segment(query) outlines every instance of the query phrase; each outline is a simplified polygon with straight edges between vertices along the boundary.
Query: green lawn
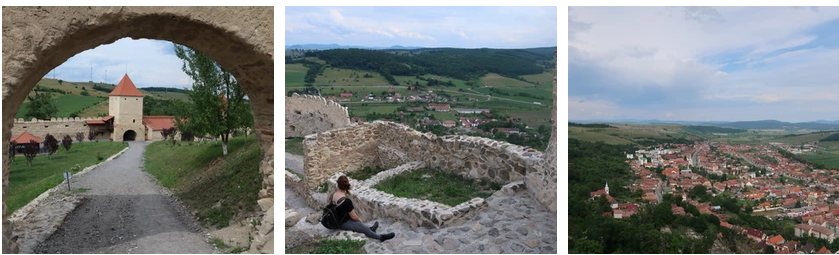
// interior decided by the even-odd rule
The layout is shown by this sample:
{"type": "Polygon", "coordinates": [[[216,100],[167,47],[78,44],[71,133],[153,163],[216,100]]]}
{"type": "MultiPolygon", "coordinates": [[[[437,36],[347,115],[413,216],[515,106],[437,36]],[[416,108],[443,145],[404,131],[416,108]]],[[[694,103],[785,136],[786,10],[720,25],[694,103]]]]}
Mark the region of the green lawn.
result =
{"type": "Polygon", "coordinates": [[[290,139],[286,139],[285,146],[285,152],[288,153],[296,155],[304,155],[304,151],[302,142],[304,138],[302,137],[297,137],[290,139]]]}
{"type": "Polygon", "coordinates": [[[378,183],[375,188],[384,192],[392,194],[399,197],[424,199],[437,202],[451,206],[455,206],[476,197],[489,197],[495,190],[499,190],[501,185],[484,180],[480,181],[474,181],[463,177],[457,174],[425,169],[421,169],[400,174],[378,183]]]}
{"type": "Polygon", "coordinates": [[[206,223],[220,228],[228,225],[231,218],[239,210],[252,211],[255,207],[262,181],[259,171],[259,166],[262,154],[254,136],[250,136],[246,138],[242,137],[231,138],[228,145],[229,152],[228,156],[222,156],[221,142],[210,142],[202,144],[195,142],[180,142],[174,148],[170,143],[162,141],[150,144],[146,149],[145,156],[145,170],[155,177],[161,185],[170,189],[192,210],[197,211],[199,219],[206,223]],[[213,206],[217,203],[221,204],[217,207],[213,206]]]}
{"type": "Polygon", "coordinates": [[[63,182],[63,173],[70,171],[73,166],[80,165],[73,172],[77,172],[89,166],[100,163],[97,155],[105,159],[127,147],[127,144],[118,142],[86,142],[82,143],[74,143],[68,153],[62,147],[58,153],[53,155],[51,160],[47,155],[38,155],[33,159],[32,166],[28,166],[26,160],[22,155],[18,155],[10,165],[9,187],[6,200],[8,208],[7,212],[12,212],[25,205],[45,191],[63,182]]]}

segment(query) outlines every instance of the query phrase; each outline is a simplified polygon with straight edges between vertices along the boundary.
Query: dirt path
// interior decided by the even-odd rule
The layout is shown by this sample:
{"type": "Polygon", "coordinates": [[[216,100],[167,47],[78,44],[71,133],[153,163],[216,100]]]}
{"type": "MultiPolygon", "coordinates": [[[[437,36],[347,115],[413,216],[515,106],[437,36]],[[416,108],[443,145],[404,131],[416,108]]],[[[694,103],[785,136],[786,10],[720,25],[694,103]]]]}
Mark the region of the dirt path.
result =
{"type": "Polygon", "coordinates": [[[35,253],[216,253],[212,246],[207,243],[205,231],[194,222],[187,210],[173,199],[165,188],[159,187],[151,176],[142,171],[143,155],[147,142],[130,142],[130,148],[121,156],[104,164],[97,169],[75,180],[72,184],[74,188],[86,188],[91,189],[84,193],[86,201],[69,214],[58,231],[35,249],[35,253]]]}

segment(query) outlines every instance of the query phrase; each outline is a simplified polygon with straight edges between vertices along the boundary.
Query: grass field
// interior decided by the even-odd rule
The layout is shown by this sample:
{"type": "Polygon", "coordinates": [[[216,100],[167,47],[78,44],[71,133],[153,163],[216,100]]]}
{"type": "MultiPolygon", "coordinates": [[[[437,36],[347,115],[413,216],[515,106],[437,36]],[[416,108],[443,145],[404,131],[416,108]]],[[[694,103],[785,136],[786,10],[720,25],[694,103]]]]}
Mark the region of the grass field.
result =
{"type": "Polygon", "coordinates": [[[304,80],[308,68],[301,64],[285,64],[285,75],[286,73],[285,82],[285,87],[297,87],[305,85],[304,80]]]}
{"type": "Polygon", "coordinates": [[[529,103],[535,102],[539,102],[543,105],[549,105],[553,103],[552,95],[552,91],[544,89],[535,88],[531,87],[531,88],[503,89],[505,88],[496,88],[494,89],[508,95],[502,95],[487,88],[473,88],[472,90],[485,94],[491,95],[494,97],[504,98],[522,101],[529,103]],[[528,93],[535,96],[540,96],[544,98],[539,99],[531,97],[527,97],[518,95],[519,92],[528,93]]]}
{"type": "Polygon", "coordinates": [[[822,151],[817,151],[813,153],[803,154],[802,156],[808,161],[814,163],[822,164],[828,167],[835,169],[839,169],[839,150],[826,150],[822,151]]]}
{"type": "Polygon", "coordinates": [[[551,116],[549,112],[539,113],[541,112],[513,112],[508,115],[514,118],[520,118],[522,122],[526,123],[528,125],[533,128],[539,127],[537,126],[542,125],[551,126],[551,116]]]}
{"type": "Polygon", "coordinates": [[[258,192],[261,188],[262,179],[259,173],[259,164],[261,157],[260,147],[254,136],[231,138],[228,145],[229,152],[228,156],[222,156],[221,142],[198,143],[194,142],[180,142],[174,148],[170,143],[163,141],[155,142],[147,146],[144,157],[145,161],[145,170],[157,179],[161,185],[172,190],[190,209],[198,212],[198,216],[203,222],[220,228],[228,226],[230,220],[238,210],[252,211],[257,206],[258,192]],[[213,205],[220,203],[218,207],[213,205]]]}
{"type": "Polygon", "coordinates": [[[792,144],[797,144],[811,142],[820,140],[828,136],[839,132],[835,132],[833,133],[815,133],[788,137],[775,139],[770,140],[770,142],[778,142],[792,144]]]}
{"type": "Polygon", "coordinates": [[[481,197],[485,198],[489,196],[496,190],[500,189],[501,185],[484,181],[477,182],[463,177],[455,173],[449,173],[425,169],[421,169],[396,175],[377,184],[375,188],[384,192],[392,194],[399,197],[423,199],[437,202],[451,206],[454,206],[476,197],[481,197]]]}
{"type": "MultiPolygon", "coordinates": [[[[502,76],[494,73],[489,73],[480,79],[482,84],[485,86],[489,86],[497,88],[536,88],[541,85],[537,85],[502,76]]],[[[552,90],[552,82],[550,86],[541,86],[542,87],[550,87],[552,90]]]]}
{"type": "Polygon", "coordinates": [[[8,208],[7,212],[13,212],[22,207],[47,190],[63,182],[63,172],[71,171],[78,172],[87,167],[101,162],[97,156],[107,158],[127,147],[127,144],[118,142],[86,142],[82,143],[74,143],[68,153],[62,147],[57,154],[52,155],[51,159],[46,155],[37,155],[32,162],[32,166],[28,166],[26,158],[19,154],[10,165],[9,186],[6,201],[8,208]],[[71,170],[76,164],[80,167],[71,170]]]}
{"type": "Polygon", "coordinates": [[[79,117],[92,117],[107,116],[109,113],[109,104],[108,100],[105,100],[97,104],[82,111],[79,115],[79,117]]]}
{"type": "Polygon", "coordinates": [[[570,138],[578,139],[584,141],[594,142],[601,141],[608,144],[630,144],[633,143],[629,140],[613,136],[600,132],[592,132],[585,128],[573,127],[569,127],[568,136],[570,138]]]}
{"type": "Polygon", "coordinates": [[[383,114],[389,114],[394,112],[402,104],[390,103],[370,103],[365,106],[361,106],[361,104],[348,104],[351,117],[352,116],[365,116],[368,114],[373,112],[383,114]]]}
{"type": "Polygon", "coordinates": [[[537,83],[543,86],[551,86],[552,88],[554,78],[554,74],[550,70],[549,72],[545,72],[540,74],[526,75],[521,75],[520,77],[528,81],[537,83]]]}
{"type": "Polygon", "coordinates": [[[819,145],[820,146],[827,148],[830,148],[835,150],[839,150],[839,141],[831,141],[829,142],[820,142],[819,145]]]}
{"type": "Polygon", "coordinates": [[[324,70],[322,75],[318,75],[314,84],[322,86],[358,86],[365,85],[388,86],[390,85],[385,78],[376,72],[360,70],[344,69],[328,67],[324,70]],[[370,78],[364,78],[365,73],[373,76],[370,78]],[[357,80],[354,76],[358,75],[357,80]]]}
{"type": "Polygon", "coordinates": [[[366,253],[363,247],[367,241],[362,240],[362,241],[346,239],[344,240],[332,240],[321,238],[307,245],[296,247],[285,247],[285,254],[364,254],[366,253]]]}
{"type": "Polygon", "coordinates": [[[304,151],[302,143],[303,139],[303,137],[297,137],[290,139],[286,139],[285,144],[285,152],[288,153],[296,155],[304,155],[304,151]]]}
{"type": "MultiPolygon", "coordinates": [[[[56,105],[58,109],[56,116],[50,116],[53,117],[69,117],[71,113],[82,110],[86,107],[92,106],[102,101],[105,101],[105,99],[96,97],[84,96],[71,94],[59,95],[52,100],[56,105]]],[[[27,104],[29,103],[25,103],[16,114],[15,118],[24,118],[24,116],[27,111],[27,104]]]]}

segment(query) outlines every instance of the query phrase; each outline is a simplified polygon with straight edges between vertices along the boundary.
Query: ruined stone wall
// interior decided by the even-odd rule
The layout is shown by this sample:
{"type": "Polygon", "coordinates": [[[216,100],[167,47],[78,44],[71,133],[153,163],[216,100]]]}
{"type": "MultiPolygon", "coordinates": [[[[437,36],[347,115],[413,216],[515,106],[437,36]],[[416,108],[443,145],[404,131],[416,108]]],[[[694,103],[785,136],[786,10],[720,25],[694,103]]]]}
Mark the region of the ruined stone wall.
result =
{"type": "Polygon", "coordinates": [[[429,168],[460,174],[475,179],[489,179],[500,184],[504,184],[523,179],[527,171],[528,162],[540,160],[543,153],[525,147],[481,137],[451,135],[442,137],[429,133],[422,133],[399,123],[377,121],[373,124],[376,128],[376,134],[379,140],[379,165],[383,168],[387,169],[413,161],[424,161],[429,168]]]}
{"type": "Polygon", "coordinates": [[[295,93],[290,97],[286,97],[286,109],[285,113],[286,137],[300,137],[335,129],[347,127],[350,125],[350,119],[346,108],[337,103],[318,96],[308,95],[299,95],[295,93]]]}
{"type": "Polygon", "coordinates": [[[87,141],[87,136],[90,129],[84,120],[101,119],[101,118],[77,118],[51,118],[50,121],[33,119],[29,121],[24,121],[24,119],[16,119],[12,128],[12,136],[16,136],[20,134],[25,130],[35,136],[43,139],[47,134],[51,134],[56,137],[56,139],[61,140],[65,134],[69,134],[75,142],[75,134],[79,132],[83,133],[87,141]]]}
{"type": "Polygon", "coordinates": [[[554,105],[552,112],[553,119],[552,122],[552,132],[549,145],[547,148],[542,161],[535,162],[532,167],[533,171],[529,171],[525,179],[525,183],[528,190],[534,194],[536,199],[550,210],[556,213],[557,207],[557,199],[556,195],[557,189],[557,162],[556,164],[557,128],[556,112],[557,106],[556,100],[557,84],[557,72],[555,67],[554,73],[553,90],[554,105]]]}
{"type": "MultiPolygon", "coordinates": [[[[348,195],[359,214],[371,218],[388,218],[407,223],[415,227],[436,228],[455,224],[471,211],[476,211],[486,207],[487,203],[484,198],[475,198],[452,207],[447,205],[426,200],[397,197],[391,194],[380,191],[373,187],[378,183],[396,175],[425,167],[425,163],[418,161],[414,161],[377,174],[369,179],[362,181],[350,179],[351,188],[351,194],[348,195]]],[[[336,173],[327,180],[330,192],[337,191],[337,179],[344,173],[336,173]]]]}
{"type": "Polygon", "coordinates": [[[529,165],[542,159],[542,153],[528,148],[486,138],[465,136],[445,136],[441,137],[428,133],[422,133],[404,125],[391,122],[376,121],[307,136],[304,140],[304,174],[310,190],[338,172],[350,172],[359,170],[367,166],[389,169],[415,161],[424,161],[427,167],[447,172],[453,172],[474,179],[488,179],[500,184],[504,184],[524,179],[529,165]]]}
{"type": "Polygon", "coordinates": [[[303,142],[304,150],[304,180],[307,184],[309,189],[313,189],[337,172],[347,172],[359,170],[367,166],[372,167],[376,167],[377,147],[377,138],[372,126],[367,125],[333,130],[306,136],[303,142]]]}

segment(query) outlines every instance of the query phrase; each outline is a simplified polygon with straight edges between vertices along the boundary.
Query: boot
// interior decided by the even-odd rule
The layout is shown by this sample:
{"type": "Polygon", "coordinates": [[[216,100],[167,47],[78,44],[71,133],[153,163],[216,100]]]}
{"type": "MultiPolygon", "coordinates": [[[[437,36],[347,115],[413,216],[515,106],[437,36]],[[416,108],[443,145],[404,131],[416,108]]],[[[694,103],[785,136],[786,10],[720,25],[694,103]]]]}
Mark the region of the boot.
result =
{"type": "Polygon", "coordinates": [[[382,242],[393,238],[395,237],[395,233],[390,233],[382,235],[381,236],[380,241],[382,241],[382,242]]]}
{"type": "Polygon", "coordinates": [[[374,233],[376,232],[379,225],[378,222],[375,222],[373,226],[369,228],[372,229],[370,230],[374,232],[374,233]]]}

